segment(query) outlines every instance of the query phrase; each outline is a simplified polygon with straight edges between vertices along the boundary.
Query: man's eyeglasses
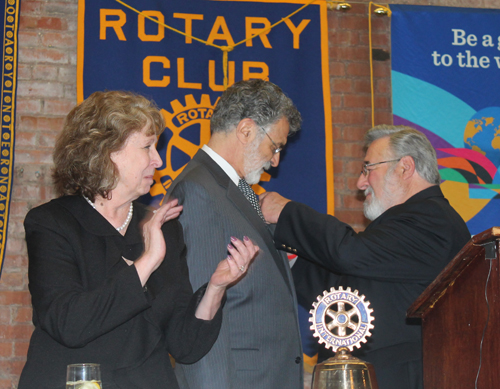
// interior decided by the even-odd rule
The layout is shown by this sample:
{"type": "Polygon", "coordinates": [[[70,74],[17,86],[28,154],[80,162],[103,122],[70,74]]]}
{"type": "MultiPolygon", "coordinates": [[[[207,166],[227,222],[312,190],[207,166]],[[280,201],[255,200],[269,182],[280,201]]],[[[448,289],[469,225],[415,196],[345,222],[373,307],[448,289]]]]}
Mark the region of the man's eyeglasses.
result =
{"type": "Polygon", "coordinates": [[[272,143],[274,147],[274,154],[280,153],[282,151],[282,147],[278,147],[276,144],[269,135],[263,127],[260,127],[261,129],[267,136],[272,143]]]}
{"type": "Polygon", "coordinates": [[[372,169],[368,169],[368,167],[375,166],[381,164],[392,162],[398,162],[402,159],[400,158],[398,159],[396,159],[385,161],[374,163],[367,164],[363,164],[363,165],[361,173],[362,174],[366,177],[372,169]]]}

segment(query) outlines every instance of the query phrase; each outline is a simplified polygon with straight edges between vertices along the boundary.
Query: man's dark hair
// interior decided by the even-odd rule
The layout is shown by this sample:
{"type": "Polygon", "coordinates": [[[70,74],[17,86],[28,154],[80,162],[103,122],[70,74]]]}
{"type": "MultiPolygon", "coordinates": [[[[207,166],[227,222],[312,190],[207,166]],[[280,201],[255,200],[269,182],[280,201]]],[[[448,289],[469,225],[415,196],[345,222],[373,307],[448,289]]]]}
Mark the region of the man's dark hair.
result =
{"type": "Polygon", "coordinates": [[[246,118],[252,119],[258,126],[263,127],[273,124],[283,118],[287,119],[290,128],[289,135],[299,131],[302,119],[299,112],[290,98],[286,96],[282,90],[276,85],[270,82],[259,79],[251,79],[253,80],[241,81],[234,84],[223,93],[214,110],[210,123],[211,129],[211,133],[231,132],[238,124],[242,120],[246,118]]]}

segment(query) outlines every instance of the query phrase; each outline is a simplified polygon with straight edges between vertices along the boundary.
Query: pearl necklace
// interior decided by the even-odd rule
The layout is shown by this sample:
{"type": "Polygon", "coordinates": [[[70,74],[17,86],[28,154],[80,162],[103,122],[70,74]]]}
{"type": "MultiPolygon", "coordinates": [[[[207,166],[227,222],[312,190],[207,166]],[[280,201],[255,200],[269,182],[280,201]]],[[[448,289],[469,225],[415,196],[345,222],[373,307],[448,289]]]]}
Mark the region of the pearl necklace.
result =
{"type": "MultiPolygon", "coordinates": [[[[130,222],[132,218],[133,214],[133,204],[131,201],[129,210],[127,216],[127,217],[125,221],[121,226],[116,228],[117,231],[119,232],[126,228],[130,222]]],[[[83,196],[86,201],[95,209],[96,209],[95,205],[90,199],[85,196],[83,196]]]]}

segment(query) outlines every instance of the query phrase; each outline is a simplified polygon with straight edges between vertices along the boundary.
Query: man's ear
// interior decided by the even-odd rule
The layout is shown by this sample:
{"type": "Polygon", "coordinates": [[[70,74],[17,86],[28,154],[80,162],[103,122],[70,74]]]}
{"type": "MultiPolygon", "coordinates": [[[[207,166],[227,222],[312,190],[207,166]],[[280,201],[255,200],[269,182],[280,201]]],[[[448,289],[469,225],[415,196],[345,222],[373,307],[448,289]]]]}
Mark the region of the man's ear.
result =
{"type": "Polygon", "coordinates": [[[402,178],[405,179],[411,178],[414,175],[415,171],[415,162],[412,156],[406,156],[401,158],[402,173],[402,178]]]}
{"type": "Polygon", "coordinates": [[[256,131],[257,127],[254,121],[249,118],[245,118],[240,121],[237,126],[235,131],[237,139],[244,145],[252,143],[256,136],[256,131]]]}

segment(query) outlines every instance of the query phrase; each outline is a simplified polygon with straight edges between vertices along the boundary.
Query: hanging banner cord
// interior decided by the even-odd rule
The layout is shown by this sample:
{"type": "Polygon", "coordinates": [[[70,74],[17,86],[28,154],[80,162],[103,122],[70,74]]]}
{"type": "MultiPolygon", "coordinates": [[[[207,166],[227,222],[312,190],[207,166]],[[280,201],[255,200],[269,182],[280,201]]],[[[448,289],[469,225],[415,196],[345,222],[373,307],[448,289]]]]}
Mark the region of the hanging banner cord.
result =
{"type": "Polygon", "coordinates": [[[287,16],[256,34],[231,46],[222,46],[216,45],[190,35],[183,32],[158,21],[154,18],[149,16],[125,3],[120,0],[115,0],[119,3],[125,7],[150,20],[172,31],[210,46],[220,49],[223,53],[223,63],[224,85],[224,90],[226,90],[228,86],[228,53],[234,49],[235,47],[255,38],[263,34],[267,33],[273,28],[283,22],[285,22],[291,17],[299,12],[311,4],[319,0],[311,0],[295,11],[287,16]]]}
{"type": "Polygon", "coordinates": [[[391,11],[389,7],[370,2],[368,10],[369,34],[369,50],[370,70],[370,74],[371,96],[371,115],[372,127],[376,126],[375,125],[375,119],[374,96],[374,82],[373,65],[372,42],[372,33],[371,16],[372,12],[371,11],[372,5],[383,9],[387,11],[387,16],[391,17],[391,11]]]}
{"type": "MultiPolygon", "coordinates": [[[[185,36],[208,46],[212,46],[221,50],[223,54],[224,91],[228,86],[228,53],[232,51],[235,47],[255,38],[263,34],[267,33],[276,26],[288,20],[293,16],[311,4],[319,0],[311,0],[295,11],[287,16],[256,34],[233,45],[227,46],[220,46],[198,38],[160,22],[154,18],[134,8],[120,0],[115,0],[120,4],[138,14],[172,31],[185,36]]],[[[369,32],[369,52],[370,74],[371,98],[371,114],[372,128],[375,124],[374,90],[373,58],[372,55],[372,32],[371,13],[372,5],[383,9],[387,11],[387,16],[391,17],[391,11],[389,7],[370,2],[368,10],[369,32]]]]}

